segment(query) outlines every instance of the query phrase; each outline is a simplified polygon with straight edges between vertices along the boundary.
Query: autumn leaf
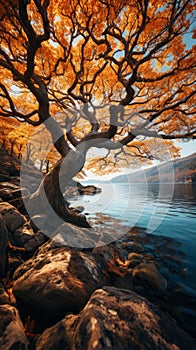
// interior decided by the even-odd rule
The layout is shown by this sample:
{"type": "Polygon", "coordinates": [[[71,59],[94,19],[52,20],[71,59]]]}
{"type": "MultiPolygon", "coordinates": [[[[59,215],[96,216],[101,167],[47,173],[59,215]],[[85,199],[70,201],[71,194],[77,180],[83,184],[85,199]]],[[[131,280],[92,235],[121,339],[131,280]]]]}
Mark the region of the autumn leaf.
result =
{"type": "MultiPolygon", "coordinates": [[[[159,0],[141,1],[117,1],[83,0],[39,2],[32,0],[23,4],[25,11],[21,11],[20,2],[13,0],[9,2],[0,0],[0,34],[1,38],[0,65],[1,80],[0,87],[0,125],[1,145],[20,158],[26,153],[26,161],[32,161],[44,172],[49,171],[59,159],[59,154],[64,156],[70,149],[74,149],[84,142],[91,140],[91,147],[108,151],[95,152],[93,157],[87,157],[86,168],[105,173],[128,167],[133,168],[157,159],[165,159],[167,149],[171,158],[179,156],[179,149],[171,140],[196,138],[195,105],[195,89],[196,49],[194,45],[187,47],[184,38],[185,34],[191,37],[190,31],[193,25],[195,6],[194,0],[185,3],[180,0],[177,9],[176,2],[159,0]],[[54,147],[50,147],[49,137],[45,136],[32,140],[33,129],[45,123],[50,118],[58,122],[61,128],[64,141],[54,142],[54,147]],[[111,113],[110,107],[123,107],[122,113],[111,113]],[[101,145],[96,141],[100,138],[104,141],[101,145]],[[163,141],[154,143],[154,139],[163,141]]],[[[55,133],[54,124],[49,130],[52,140],[55,133]]],[[[196,38],[195,29],[191,38],[196,38]]]]}

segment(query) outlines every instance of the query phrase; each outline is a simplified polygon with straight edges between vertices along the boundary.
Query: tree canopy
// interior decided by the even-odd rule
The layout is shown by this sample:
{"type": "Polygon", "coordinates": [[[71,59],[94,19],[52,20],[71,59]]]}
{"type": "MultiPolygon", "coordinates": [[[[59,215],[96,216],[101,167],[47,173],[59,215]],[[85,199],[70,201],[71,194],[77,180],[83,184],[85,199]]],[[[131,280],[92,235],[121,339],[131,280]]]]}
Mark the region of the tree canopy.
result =
{"type": "MultiPolygon", "coordinates": [[[[154,138],[169,140],[181,138],[196,138],[195,108],[196,104],[195,95],[195,45],[186,47],[185,37],[191,31],[194,18],[194,1],[188,0],[157,1],[151,0],[124,1],[108,0],[74,0],[70,1],[42,0],[0,0],[0,69],[2,78],[0,84],[0,115],[6,118],[12,117],[35,126],[40,125],[50,117],[61,120],[67,134],[54,143],[63,157],[70,148],[70,143],[75,147],[82,142],[100,138],[112,140],[104,143],[107,149],[118,149],[116,157],[121,159],[137,155],[141,157],[150,157],[147,144],[143,139],[154,138]]],[[[55,139],[54,125],[50,131],[55,139]]],[[[174,154],[179,150],[173,148],[174,154]]],[[[194,31],[191,37],[196,37],[194,31]]]]}
{"type": "Polygon", "coordinates": [[[85,165],[87,151],[93,147],[107,149],[109,153],[98,159],[90,160],[89,166],[104,168],[108,163],[115,164],[118,159],[122,166],[138,157],[142,160],[164,157],[162,144],[167,141],[167,147],[175,157],[178,153],[178,148],[172,144],[175,139],[196,139],[195,56],[195,45],[186,45],[187,38],[195,39],[195,31],[193,27],[195,13],[194,0],[92,0],[0,0],[0,116],[10,124],[15,118],[20,122],[36,127],[42,124],[49,130],[55,147],[62,157],[44,178],[38,190],[31,197],[32,213],[40,212],[45,207],[47,214],[49,209],[46,205],[45,196],[53,209],[61,218],[80,225],[89,227],[85,218],[75,218],[75,214],[70,211],[61,191],[69,182],[85,165]]]}

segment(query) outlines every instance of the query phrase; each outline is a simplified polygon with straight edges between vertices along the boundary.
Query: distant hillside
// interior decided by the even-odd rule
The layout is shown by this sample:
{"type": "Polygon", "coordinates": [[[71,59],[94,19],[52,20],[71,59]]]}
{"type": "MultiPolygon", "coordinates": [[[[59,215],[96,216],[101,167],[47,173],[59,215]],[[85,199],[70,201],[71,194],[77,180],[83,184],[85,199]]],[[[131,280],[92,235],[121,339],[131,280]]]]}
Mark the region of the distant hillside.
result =
{"type": "Polygon", "coordinates": [[[157,166],[154,166],[148,169],[138,171],[126,175],[122,175],[114,177],[111,181],[115,183],[131,182],[140,183],[144,182],[153,183],[161,182],[165,183],[170,182],[196,182],[196,153],[194,153],[189,156],[183,158],[177,159],[171,162],[164,162],[157,166]]]}

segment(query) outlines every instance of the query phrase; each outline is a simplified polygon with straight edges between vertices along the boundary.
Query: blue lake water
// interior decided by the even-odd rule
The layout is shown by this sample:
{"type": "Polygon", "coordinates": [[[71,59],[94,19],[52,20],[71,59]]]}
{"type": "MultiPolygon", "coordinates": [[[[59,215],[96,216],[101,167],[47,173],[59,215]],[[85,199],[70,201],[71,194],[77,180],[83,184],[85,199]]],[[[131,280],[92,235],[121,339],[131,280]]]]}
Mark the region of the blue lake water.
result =
{"type": "Polygon", "coordinates": [[[102,189],[102,193],[91,196],[84,195],[76,198],[72,202],[73,205],[83,205],[87,214],[89,219],[93,219],[98,213],[102,213],[108,215],[112,218],[119,219],[127,226],[140,226],[146,228],[148,232],[157,235],[162,235],[174,238],[182,244],[181,249],[185,254],[183,262],[184,268],[187,268],[186,279],[184,282],[184,286],[191,295],[196,294],[196,258],[195,260],[196,249],[196,184],[186,183],[188,184],[162,184],[131,184],[123,183],[119,184],[109,183],[101,183],[95,184],[102,189]]]}

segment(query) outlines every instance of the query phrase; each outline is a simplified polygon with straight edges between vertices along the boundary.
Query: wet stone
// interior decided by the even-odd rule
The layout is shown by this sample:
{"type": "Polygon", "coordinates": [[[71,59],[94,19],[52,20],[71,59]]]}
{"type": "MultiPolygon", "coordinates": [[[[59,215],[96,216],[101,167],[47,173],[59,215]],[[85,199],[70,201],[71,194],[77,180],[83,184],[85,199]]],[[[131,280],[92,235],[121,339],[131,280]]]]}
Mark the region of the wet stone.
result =
{"type": "Polygon", "coordinates": [[[140,264],[136,266],[133,270],[132,274],[135,282],[138,283],[143,286],[150,287],[155,290],[162,292],[165,292],[167,288],[167,282],[157,269],[155,264],[153,263],[140,263],[140,264]]]}

